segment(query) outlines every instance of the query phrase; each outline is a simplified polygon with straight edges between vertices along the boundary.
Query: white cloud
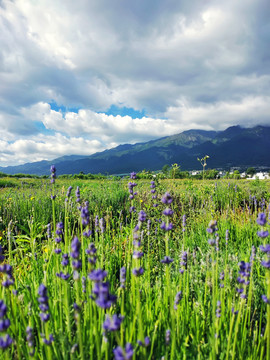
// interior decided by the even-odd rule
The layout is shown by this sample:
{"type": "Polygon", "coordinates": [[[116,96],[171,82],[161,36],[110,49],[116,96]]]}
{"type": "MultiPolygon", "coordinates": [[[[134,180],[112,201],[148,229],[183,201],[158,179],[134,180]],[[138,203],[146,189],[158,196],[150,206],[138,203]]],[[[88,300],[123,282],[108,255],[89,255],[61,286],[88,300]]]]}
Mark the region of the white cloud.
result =
{"type": "Polygon", "coordinates": [[[201,104],[197,106],[194,106],[185,99],[180,99],[177,107],[169,107],[166,114],[169,118],[175,120],[180,119],[182,131],[191,128],[195,129],[216,130],[223,130],[232,125],[241,125],[244,127],[251,127],[258,124],[263,125],[269,125],[269,110],[270,96],[263,96],[261,97],[246,97],[236,102],[220,102],[208,104],[201,104]]]}
{"type": "MultiPolygon", "coordinates": [[[[269,22],[270,8],[266,0],[240,2],[233,0],[224,2],[193,0],[146,0],[131,1],[83,0],[40,0],[36,2],[29,0],[1,0],[0,8],[0,136],[18,161],[32,160],[27,149],[31,147],[35,157],[54,156],[51,152],[52,139],[61,136],[58,140],[61,144],[60,154],[69,153],[69,148],[77,154],[82,151],[107,148],[120,143],[142,141],[179,132],[190,128],[221,129],[234,124],[250,125],[270,124],[269,109],[270,78],[269,67],[270,49],[268,45],[270,35],[269,22]],[[104,114],[111,105],[122,106],[146,111],[143,120],[104,114]],[[53,111],[48,105],[52,102],[71,108],[76,107],[80,109],[78,113],[53,111]]],[[[12,155],[5,155],[12,162],[12,155]]]]}

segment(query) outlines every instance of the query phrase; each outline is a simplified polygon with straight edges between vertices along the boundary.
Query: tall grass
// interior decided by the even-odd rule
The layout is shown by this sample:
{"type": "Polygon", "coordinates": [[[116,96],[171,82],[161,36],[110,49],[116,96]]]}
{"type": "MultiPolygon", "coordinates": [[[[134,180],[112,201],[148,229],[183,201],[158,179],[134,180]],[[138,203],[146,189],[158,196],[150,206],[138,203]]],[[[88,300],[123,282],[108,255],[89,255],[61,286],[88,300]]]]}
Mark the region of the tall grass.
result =
{"type": "Polygon", "coordinates": [[[30,186],[17,183],[17,187],[3,188],[0,198],[1,279],[0,327],[3,331],[0,343],[1,358],[6,359],[244,359],[269,359],[270,319],[270,290],[269,269],[260,264],[269,260],[269,252],[260,250],[260,246],[269,244],[268,238],[258,236],[257,231],[267,231],[269,213],[269,184],[241,182],[157,181],[140,180],[132,188],[127,184],[137,179],[114,181],[65,181],[56,179],[55,184],[37,180],[30,186]],[[256,221],[262,213],[266,214],[267,223],[260,225],[256,221]],[[74,188],[67,194],[69,185],[74,188]]]}

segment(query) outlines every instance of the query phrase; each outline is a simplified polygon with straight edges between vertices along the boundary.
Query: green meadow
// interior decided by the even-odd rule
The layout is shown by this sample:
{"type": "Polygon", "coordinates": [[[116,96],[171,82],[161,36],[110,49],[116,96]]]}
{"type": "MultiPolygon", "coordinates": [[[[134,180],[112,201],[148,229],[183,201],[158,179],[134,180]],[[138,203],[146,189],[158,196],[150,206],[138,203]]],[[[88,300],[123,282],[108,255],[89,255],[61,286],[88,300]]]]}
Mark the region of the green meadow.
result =
{"type": "Polygon", "coordinates": [[[270,182],[266,180],[169,180],[156,178],[139,180],[135,178],[91,180],[69,179],[30,179],[0,178],[0,277],[1,281],[0,316],[0,359],[91,359],[95,360],[124,359],[238,359],[270,359],[270,265],[269,216],[270,182]]]}

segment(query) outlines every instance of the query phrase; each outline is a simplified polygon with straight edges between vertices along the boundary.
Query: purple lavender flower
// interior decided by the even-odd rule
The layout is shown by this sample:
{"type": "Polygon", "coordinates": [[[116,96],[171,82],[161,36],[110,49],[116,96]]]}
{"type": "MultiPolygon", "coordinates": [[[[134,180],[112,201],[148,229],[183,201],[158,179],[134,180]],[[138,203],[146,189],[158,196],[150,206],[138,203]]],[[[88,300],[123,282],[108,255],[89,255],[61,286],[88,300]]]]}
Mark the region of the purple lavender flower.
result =
{"type": "Polygon", "coordinates": [[[146,213],[142,210],[141,210],[138,215],[138,219],[141,223],[142,222],[146,221],[146,217],[147,217],[146,213]]]}
{"type": "Polygon", "coordinates": [[[9,335],[9,334],[4,335],[6,336],[0,337],[0,348],[5,349],[10,346],[12,346],[10,345],[14,342],[13,341],[9,335]]]}
{"type": "Polygon", "coordinates": [[[267,230],[261,230],[257,232],[257,235],[262,238],[264,238],[268,237],[269,233],[267,230]]]}
{"type": "Polygon", "coordinates": [[[160,229],[167,231],[169,231],[173,229],[173,224],[171,223],[170,222],[167,226],[166,223],[163,221],[160,225],[160,229]]]}
{"type": "Polygon", "coordinates": [[[132,271],[133,275],[137,277],[143,275],[144,271],[145,270],[141,267],[137,268],[132,269],[132,271]]]}
{"type": "Polygon", "coordinates": [[[182,293],[182,291],[181,291],[177,292],[177,293],[175,297],[174,304],[174,309],[177,310],[177,307],[181,300],[183,296],[182,293]]]}
{"type": "Polygon", "coordinates": [[[63,254],[62,256],[62,260],[61,264],[64,266],[68,266],[69,262],[69,255],[67,254],[63,254]]]}
{"type": "Polygon", "coordinates": [[[172,216],[174,212],[172,212],[174,211],[169,208],[166,208],[163,212],[164,215],[167,216],[172,216]]]}
{"type": "Polygon", "coordinates": [[[65,201],[67,202],[70,197],[72,188],[72,186],[69,186],[68,191],[67,189],[66,197],[65,201]]]}
{"type": "Polygon", "coordinates": [[[138,175],[134,172],[131,172],[130,175],[130,179],[131,179],[135,180],[137,176],[138,175]]]}
{"type": "Polygon", "coordinates": [[[32,328],[28,326],[26,329],[26,336],[27,344],[30,349],[29,355],[32,356],[34,356],[35,352],[35,343],[34,339],[33,328],[32,328]]]}
{"type": "Polygon", "coordinates": [[[168,256],[164,256],[164,258],[159,261],[164,264],[169,264],[173,262],[173,259],[172,258],[168,256]]]}
{"type": "Polygon", "coordinates": [[[258,224],[259,225],[263,226],[265,225],[267,220],[266,217],[265,213],[259,213],[258,216],[257,220],[256,220],[258,224]]]}
{"type": "Polygon", "coordinates": [[[51,224],[49,224],[51,223],[47,224],[47,234],[49,240],[52,236],[51,229],[51,224]]]}
{"type": "Polygon", "coordinates": [[[38,291],[38,295],[39,295],[38,299],[39,307],[42,312],[40,314],[41,321],[45,322],[49,320],[50,314],[46,312],[50,309],[49,308],[48,301],[47,290],[46,286],[44,284],[40,284],[38,291]]]}
{"type": "Polygon", "coordinates": [[[84,236],[88,238],[92,235],[92,230],[89,229],[87,232],[86,229],[83,233],[83,237],[84,236]]]}
{"type": "Polygon", "coordinates": [[[46,346],[47,345],[51,345],[54,340],[54,338],[52,334],[50,334],[49,337],[49,339],[46,339],[44,336],[43,341],[46,346]]]}
{"type": "Polygon", "coordinates": [[[260,248],[261,251],[270,255],[270,244],[266,244],[265,246],[261,245],[260,248]]]}
{"type": "Polygon", "coordinates": [[[227,244],[228,246],[229,236],[229,231],[227,228],[225,235],[226,246],[227,244]]]}
{"type": "Polygon", "coordinates": [[[163,197],[162,196],[161,202],[167,205],[171,204],[173,200],[171,195],[167,192],[166,192],[163,197]]]}
{"type": "Polygon", "coordinates": [[[124,350],[123,348],[119,346],[114,349],[113,351],[115,359],[116,360],[131,360],[133,356],[134,352],[132,345],[129,343],[127,343],[124,350]]]}
{"type": "Polygon", "coordinates": [[[211,220],[208,226],[209,226],[206,230],[207,232],[211,234],[216,232],[218,230],[217,225],[217,221],[215,220],[211,220]]]}
{"type": "Polygon", "coordinates": [[[269,269],[270,267],[270,260],[266,261],[263,260],[261,263],[262,266],[269,269]]]}
{"type": "Polygon", "coordinates": [[[263,301],[267,304],[270,305],[270,299],[268,299],[266,295],[263,295],[261,296],[263,301]]]}
{"type": "Polygon", "coordinates": [[[217,301],[216,316],[218,318],[222,317],[221,316],[221,302],[219,301],[217,301]]]}
{"type": "Polygon", "coordinates": [[[115,301],[116,301],[117,297],[109,292],[109,282],[95,282],[92,292],[94,294],[91,296],[95,301],[98,306],[104,309],[106,309],[110,308],[115,301]]]}
{"type": "Polygon", "coordinates": [[[216,244],[216,240],[214,239],[210,239],[209,238],[208,243],[210,246],[214,246],[216,244]]]}
{"type": "Polygon", "coordinates": [[[55,183],[56,173],[56,168],[53,164],[50,169],[51,175],[51,183],[53,184],[55,183]]]}
{"type": "Polygon", "coordinates": [[[129,211],[130,213],[135,212],[136,212],[136,210],[134,206],[131,206],[129,209],[129,211]]]}
{"type": "Polygon", "coordinates": [[[1,319],[5,316],[7,312],[7,308],[3,300],[0,300],[0,317],[1,319]]]}
{"type": "Polygon", "coordinates": [[[70,276],[70,274],[69,273],[65,274],[61,271],[60,273],[56,273],[56,276],[64,280],[68,280],[70,276]]]}
{"type": "Polygon", "coordinates": [[[99,226],[102,234],[103,233],[105,232],[105,223],[103,218],[100,218],[99,222],[99,226]]]}
{"type": "Polygon", "coordinates": [[[182,263],[181,261],[180,265],[185,267],[186,270],[187,266],[187,255],[188,255],[186,251],[183,251],[181,258],[182,258],[182,263]]]}
{"type": "Polygon", "coordinates": [[[123,266],[120,270],[120,278],[121,288],[125,288],[126,276],[126,268],[124,267],[123,266]]]}
{"type": "Polygon", "coordinates": [[[77,259],[79,256],[80,252],[81,244],[77,236],[75,236],[71,243],[71,250],[72,250],[70,255],[71,255],[72,258],[77,259]]]}
{"type": "Polygon", "coordinates": [[[81,201],[80,196],[80,190],[78,185],[75,192],[76,198],[76,202],[80,202],[81,201]]]}
{"type": "Polygon", "coordinates": [[[88,206],[89,206],[89,202],[87,200],[84,207],[81,207],[81,216],[82,224],[83,226],[87,226],[89,223],[90,219],[89,215],[90,217],[88,206]]]}
{"type": "Polygon", "coordinates": [[[122,321],[123,323],[124,316],[120,315],[113,314],[115,315],[109,316],[107,313],[106,318],[103,324],[103,327],[105,331],[118,331],[120,328],[122,321]]]}
{"type": "Polygon", "coordinates": [[[149,346],[151,342],[149,336],[146,336],[144,340],[144,342],[143,342],[140,340],[137,341],[138,345],[143,347],[147,347],[149,346]]]}
{"type": "Polygon", "coordinates": [[[133,258],[135,259],[139,259],[143,257],[144,253],[141,251],[134,251],[133,254],[133,258]]]}
{"type": "Polygon", "coordinates": [[[184,214],[182,218],[182,231],[185,232],[186,230],[186,215],[184,214]]]}
{"type": "Polygon", "coordinates": [[[107,272],[101,269],[94,269],[96,270],[92,270],[88,275],[89,279],[96,282],[100,282],[104,280],[107,276],[107,272]]]}
{"type": "Polygon", "coordinates": [[[171,336],[171,330],[169,329],[167,329],[165,335],[165,344],[168,346],[170,344],[171,336]]]}

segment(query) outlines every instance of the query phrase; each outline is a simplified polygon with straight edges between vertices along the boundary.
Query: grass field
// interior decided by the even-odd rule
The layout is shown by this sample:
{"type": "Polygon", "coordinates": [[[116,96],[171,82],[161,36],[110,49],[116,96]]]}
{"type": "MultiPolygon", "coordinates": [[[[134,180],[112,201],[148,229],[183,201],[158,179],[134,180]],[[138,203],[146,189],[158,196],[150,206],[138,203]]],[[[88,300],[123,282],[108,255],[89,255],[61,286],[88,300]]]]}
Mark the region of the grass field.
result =
{"type": "Polygon", "coordinates": [[[269,215],[270,181],[233,181],[157,180],[143,180],[129,179],[96,181],[55,179],[53,174],[53,183],[45,179],[1,179],[0,187],[0,273],[1,281],[0,318],[0,359],[7,359],[173,359],[270,359],[270,274],[269,215]]]}

